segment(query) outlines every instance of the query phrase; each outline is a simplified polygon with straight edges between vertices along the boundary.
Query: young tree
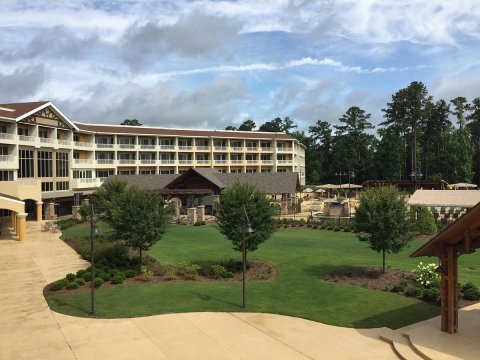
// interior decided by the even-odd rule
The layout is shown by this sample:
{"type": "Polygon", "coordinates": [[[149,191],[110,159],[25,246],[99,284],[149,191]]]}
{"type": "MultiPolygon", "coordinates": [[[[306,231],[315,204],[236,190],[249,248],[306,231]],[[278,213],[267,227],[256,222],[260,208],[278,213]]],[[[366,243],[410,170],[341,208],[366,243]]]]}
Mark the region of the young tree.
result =
{"type": "Polygon", "coordinates": [[[171,212],[169,207],[165,207],[161,196],[153,193],[148,193],[136,186],[127,187],[123,192],[114,195],[110,204],[114,207],[110,211],[110,216],[107,220],[116,238],[124,240],[127,246],[139,251],[140,263],[142,262],[142,254],[158,241],[165,232],[168,225],[171,219],[171,212]]]}
{"type": "Polygon", "coordinates": [[[382,253],[382,272],[385,273],[385,261],[386,253],[398,253],[412,238],[410,229],[411,227],[407,219],[407,208],[402,194],[396,187],[388,186],[368,189],[362,193],[359,207],[356,213],[356,226],[359,233],[358,237],[360,241],[368,242],[371,249],[382,253]]]}
{"type": "Polygon", "coordinates": [[[278,213],[278,209],[276,205],[271,203],[262,192],[252,185],[239,183],[237,182],[232,186],[224,190],[221,195],[220,202],[217,209],[217,219],[218,227],[221,233],[232,242],[233,249],[237,251],[242,251],[242,244],[243,236],[246,235],[246,247],[247,251],[255,251],[261,243],[270,238],[277,228],[277,223],[275,217],[278,213]],[[245,235],[244,212],[244,207],[253,230],[252,234],[245,235]]]}
{"type": "Polygon", "coordinates": [[[125,119],[120,125],[137,126],[144,126],[136,119],[125,119]]]}
{"type": "Polygon", "coordinates": [[[116,205],[115,206],[114,202],[117,196],[125,192],[127,185],[127,181],[117,180],[108,180],[90,196],[90,202],[93,204],[94,210],[97,215],[97,217],[109,223],[112,217],[112,210],[114,210],[116,205]]]}
{"type": "Polygon", "coordinates": [[[256,127],[256,123],[252,120],[248,119],[250,120],[246,120],[239,126],[238,130],[241,131],[254,131],[256,127]]]}

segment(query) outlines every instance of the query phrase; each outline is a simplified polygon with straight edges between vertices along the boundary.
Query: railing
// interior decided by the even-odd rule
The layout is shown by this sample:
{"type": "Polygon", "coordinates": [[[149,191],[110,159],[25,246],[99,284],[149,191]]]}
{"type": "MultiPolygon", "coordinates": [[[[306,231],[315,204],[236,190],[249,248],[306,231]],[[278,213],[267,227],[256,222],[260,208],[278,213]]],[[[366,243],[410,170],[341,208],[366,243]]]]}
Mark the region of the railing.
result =
{"type": "Polygon", "coordinates": [[[210,147],[208,146],[196,146],[196,150],[203,151],[208,150],[206,151],[210,150],[210,147]]]}
{"type": "Polygon", "coordinates": [[[40,142],[43,143],[53,143],[54,141],[54,139],[50,138],[48,138],[40,137],[40,142]]]}
{"type": "Polygon", "coordinates": [[[97,182],[97,178],[81,178],[79,179],[74,179],[78,182],[84,184],[89,184],[97,182]]]}
{"type": "Polygon", "coordinates": [[[294,149],[291,147],[277,147],[277,152],[290,152],[294,149]]]}
{"type": "Polygon", "coordinates": [[[18,185],[26,187],[27,186],[37,186],[37,182],[38,183],[36,179],[19,179],[21,180],[17,180],[18,184],[18,185]]]}
{"type": "Polygon", "coordinates": [[[135,164],[136,162],[136,160],[134,159],[119,159],[119,164],[135,164]]]}
{"type": "Polygon", "coordinates": [[[74,144],[75,146],[80,147],[93,147],[93,143],[89,143],[85,142],[75,141],[74,144]]]}
{"type": "Polygon", "coordinates": [[[165,150],[174,150],[175,148],[175,146],[173,145],[160,145],[160,147],[159,145],[160,149],[165,150]]]}
{"type": "Polygon", "coordinates": [[[271,147],[261,147],[261,150],[264,151],[273,151],[273,148],[271,147]]]}
{"type": "Polygon", "coordinates": [[[155,149],[156,147],[156,145],[146,144],[140,144],[140,148],[143,149],[155,149]]]}
{"type": "Polygon", "coordinates": [[[215,164],[226,164],[227,162],[227,160],[218,160],[216,159],[214,160],[215,164]]]}
{"type": "Polygon", "coordinates": [[[246,151],[249,152],[256,152],[258,151],[258,147],[246,147],[246,151]]]}
{"type": "Polygon", "coordinates": [[[273,164],[273,160],[261,160],[262,164],[273,164]]]}
{"type": "Polygon", "coordinates": [[[191,150],[194,148],[191,146],[179,146],[179,150],[191,150]]]}
{"type": "Polygon", "coordinates": [[[227,147],[225,146],[214,146],[214,149],[217,151],[226,151],[227,149],[227,147]]]}
{"type": "Polygon", "coordinates": [[[99,148],[114,148],[114,144],[108,144],[100,143],[96,143],[96,146],[99,148]]]}
{"type": "Polygon", "coordinates": [[[258,162],[258,160],[256,159],[252,160],[247,160],[245,161],[249,164],[257,164],[258,162]]]}
{"type": "Polygon", "coordinates": [[[197,160],[199,159],[196,160],[197,164],[210,164],[210,160],[197,160]]]}
{"type": "Polygon", "coordinates": [[[0,133],[0,139],[14,139],[14,134],[12,133],[0,133]]]}
{"type": "Polygon", "coordinates": [[[192,162],[192,160],[190,159],[188,160],[178,160],[179,164],[191,164],[192,162]]]}
{"type": "Polygon", "coordinates": [[[96,162],[98,164],[114,164],[114,160],[112,159],[97,159],[96,162]]]}
{"type": "Polygon", "coordinates": [[[155,164],[156,162],[156,160],[154,159],[142,159],[140,160],[141,164],[155,164]]]}
{"type": "Polygon", "coordinates": [[[160,164],[175,164],[175,160],[173,159],[161,159],[160,162],[160,164]]]}
{"type": "Polygon", "coordinates": [[[231,160],[229,161],[233,164],[239,164],[243,163],[243,160],[239,159],[240,160],[236,159],[238,160],[231,160]]]}
{"type": "Polygon", "coordinates": [[[74,163],[77,164],[83,164],[81,165],[88,164],[92,164],[93,162],[92,160],[88,159],[74,159],[74,163]]]}
{"type": "Polygon", "coordinates": [[[22,141],[28,142],[32,142],[34,141],[34,137],[30,136],[23,135],[19,135],[19,140],[22,141]]]}
{"type": "Polygon", "coordinates": [[[11,155],[0,155],[0,162],[14,162],[15,160],[15,156],[11,155]]]}
{"type": "Polygon", "coordinates": [[[292,164],[292,160],[277,160],[277,164],[284,164],[282,165],[288,164],[292,164]]]}
{"type": "Polygon", "coordinates": [[[58,144],[60,145],[69,146],[71,145],[71,141],[70,140],[58,139],[58,144]]]}
{"type": "Polygon", "coordinates": [[[136,146],[133,144],[118,144],[119,148],[122,149],[132,149],[136,146]]]}
{"type": "Polygon", "coordinates": [[[243,147],[231,147],[231,150],[234,151],[243,151],[243,147]]]}
{"type": "Polygon", "coordinates": [[[108,178],[106,177],[100,177],[98,178],[101,183],[102,183],[108,178]]]}

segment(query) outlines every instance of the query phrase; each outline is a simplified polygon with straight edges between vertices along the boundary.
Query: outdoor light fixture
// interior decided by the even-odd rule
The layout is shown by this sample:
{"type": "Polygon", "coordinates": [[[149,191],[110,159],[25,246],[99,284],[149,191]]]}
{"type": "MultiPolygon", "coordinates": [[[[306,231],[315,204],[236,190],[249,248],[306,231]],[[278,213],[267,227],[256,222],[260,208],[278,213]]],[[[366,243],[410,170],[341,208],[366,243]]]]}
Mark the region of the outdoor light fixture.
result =
{"type": "Polygon", "coordinates": [[[254,232],[252,227],[244,204],[243,205],[243,221],[242,244],[242,307],[245,308],[246,306],[246,235],[250,235],[254,232]]]}

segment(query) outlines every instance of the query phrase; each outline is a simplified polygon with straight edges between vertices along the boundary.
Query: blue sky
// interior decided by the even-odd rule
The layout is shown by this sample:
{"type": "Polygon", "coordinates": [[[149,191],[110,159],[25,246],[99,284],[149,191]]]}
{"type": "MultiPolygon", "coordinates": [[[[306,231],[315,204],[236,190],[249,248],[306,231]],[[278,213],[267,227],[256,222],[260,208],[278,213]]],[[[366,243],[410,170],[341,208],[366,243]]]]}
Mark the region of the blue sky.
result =
{"type": "Polygon", "coordinates": [[[381,110],[394,93],[414,81],[424,81],[434,99],[443,98],[448,101],[457,96],[464,96],[471,100],[480,95],[480,2],[475,0],[437,1],[372,0],[342,1],[204,1],[139,1],[135,0],[115,1],[67,0],[51,1],[25,0],[21,1],[2,0],[0,16],[0,103],[51,100],[75,121],[117,124],[126,118],[137,118],[146,125],[170,127],[220,129],[230,124],[237,125],[249,118],[259,124],[277,117],[290,116],[304,130],[320,119],[335,123],[350,106],[360,106],[372,115],[372,123],[382,122],[381,110]]]}

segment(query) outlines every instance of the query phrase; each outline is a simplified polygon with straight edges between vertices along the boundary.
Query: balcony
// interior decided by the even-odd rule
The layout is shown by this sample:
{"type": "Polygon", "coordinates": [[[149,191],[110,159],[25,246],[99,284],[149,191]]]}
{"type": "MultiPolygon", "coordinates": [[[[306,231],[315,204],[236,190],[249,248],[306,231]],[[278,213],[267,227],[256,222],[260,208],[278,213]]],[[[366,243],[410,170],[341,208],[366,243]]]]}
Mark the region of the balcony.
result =
{"type": "Polygon", "coordinates": [[[120,159],[119,158],[118,163],[122,165],[129,164],[135,164],[136,162],[136,160],[134,159],[120,159]]]}
{"type": "Polygon", "coordinates": [[[77,147],[84,147],[89,148],[93,147],[93,143],[85,142],[75,141],[74,144],[77,147]]]}
{"type": "Polygon", "coordinates": [[[272,152],[273,150],[273,148],[271,147],[261,147],[261,151],[266,152],[272,152]]]}
{"type": "Polygon", "coordinates": [[[47,138],[41,137],[39,138],[41,143],[46,144],[52,144],[54,143],[54,139],[52,138],[47,138]]]}
{"type": "Polygon", "coordinates": [[[214,160],[214,163],[217,164],[227,164],[227,160],[216,160],[218,159],[214,160]]]}
{"type": "Polygon", "coordinates": [[[261,160],[261,163],[266,165],[270,165],[273,164],[273,160],[261,160]]]}
{"type": "Polygon", "coordinates": [[[179,150],[184,151],[190,151],[194,148],[191,146],[179,146],[179,148],[178,146],[179,150]]]}
{"type": "Polygon", "coordinates": [[[256,159],[248,159],[246,160],[247,164],[257,164],[258,162],[258,160],[256,159]]]}
{"type": "Polygon", "coordinates": [[[140,149],[154,150],[156,149],[156,145],[146,144],[140,144],[140,149]]]}
{"type": "Polygon", "coordinates": [[[293,150],[293,148],[291,147],[277,147],[277,152],[292,152],[293,150]]]}
{"type": "Polygon", "coordinates": [[[13,155],[0,155],[0,169],[4,170],[9,169],[17,169],[18,167],[17,157],[13,155]]]}
{"type": "Polygon", "coordinates": [[[248,152],[257,152],[258,150],[258,148],[256,147],[247,147],[246,150],[248,152]]]}
{"type": "Polygon", "coordinates": [[[32,199],[37,201],[41,201],[41,182],[36,179],[19,179],[16,181],[6,181],[2,182],[2,193],[16,198],[23,199],[32,199]]]}
{"type": "Polygon", "coordinates": [[[80,179],[74,179],[70,180],[70,185],[72,189],[79,188],[92,188],[101,186],[102,182],[104,181],[100,180],[105,178],[82,178],[80,179]]]}
{"type": "Polygon", "coordinates": [[[210,164],[210,160],[203,160],[205,159],[199,160],[197,158],[196,162],[197,164],[202,165],[206,165],[210,164]]]}
{"type": "Polygon", "coordinates": [[[98,164],[104,165],[109,164],[107,165],[112,165],[114,164],[114,160],[112,159],[97,159],[96,162],[98,164]]]}
{"type": "Polygon", "coordinates": [[[93,164],[93,161],[90,159],[74,159],[73,161],[75,165],[89,165],[93,164]]]}
{"type": "Polygon", "coordinates": [[[191,164],[192,162],[192,160],[190,159],[186,159],[188,160],[178,160],[178,163],[181,164],[191,164]]]}
{"type": "Polygon", "coordinates": [[[0,133],[0,140],[13,140],[14,138],[14,134],[12,133],[0,133]]]}
{"type": "Polygon", "coordinates": [[[67,146],[67,147],[71,146],[72,142],[70,140],[58,139],[58,144],[61,146],[67,146]]]}
{"type": "Polygon", "coordinates": [[[141,159],[140,162],[142,164],[156,164],[156,160],[154,159],[141,159]]]}
{"type": "Polygon", "coordinates": [[[233,164],[242,164],[243,162],[243,160],[241,159],[237,159],[233,160],[231,160],[229,161],[233,164]]]}
{"type": "Polygon", "coordinates": [[[215,151],[226,151],[227,149],[227,147],[225,146],[216,146],[214,147],[215,151]]]}
{"type": "Polygon", "coordinates": [[[294,162],[291,160],[277,160],[277,164],[280,165],[290,165],[294,162]]]}
{"type": "MultiPolygon", "coordinates": [[[[35,138],[32,136],[20,135],[19,136],[18,135],[19,141],[26,142],[34,142],[35,138]]],[[[2,133],[1,135],[0,133],[0,139],[1,137],[2,133]]]]}
{"type": "Polygon", "coordinates": [[[230,148],[232,152],[233,151],[241,152],[243,151],[243,147],[232,147],[230,148]]]}
{"type": "Polygon", "coordinates": [[[162,145],[162,144],[159,146],[161,150],[173,150],[175,149],[175,145],[162,145]]]}
{"type": "Polygon", "coordinates": [[[96,143],[96,147],[99,148],[114,148],[114,144],[97,143],[96,143]]]}
{"type": "Polygon", "coordinates": [[[210,149],[210,147],[208,146],[196,146],[196,150],[199,151],[209,151],[210,149]]]}
{"type": "Polygon", "coordinates": [[[164,165],[169,164],[175,164],[175,160],[173,159],[161,159],[160,162],[160,164],[164,165]]]}
{"type": "Polygon", "coordinates": [[[118,144],[118,147],[121,149],[133,149],[135,148],[135,144],[131,144],[130,143],[126,144],[118,144]]]}

